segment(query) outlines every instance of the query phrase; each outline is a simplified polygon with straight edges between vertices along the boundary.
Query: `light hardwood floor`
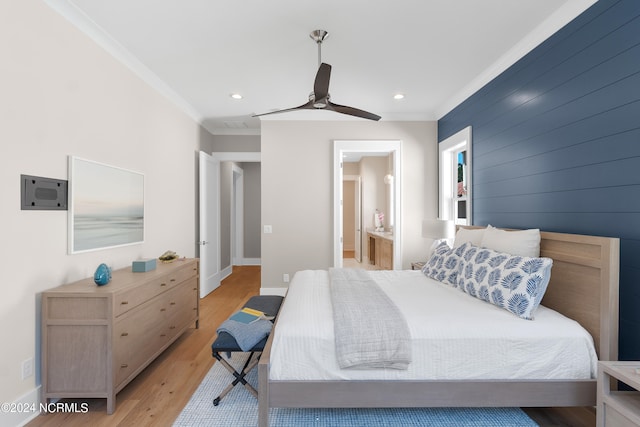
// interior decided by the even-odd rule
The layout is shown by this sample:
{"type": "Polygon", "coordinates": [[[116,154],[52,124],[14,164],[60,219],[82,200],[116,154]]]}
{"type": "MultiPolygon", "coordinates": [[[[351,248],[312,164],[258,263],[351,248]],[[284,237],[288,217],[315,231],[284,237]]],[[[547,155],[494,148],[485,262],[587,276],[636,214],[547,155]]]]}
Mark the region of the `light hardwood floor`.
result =
{"type": "MultiPolygon", "coordinates": [[[[171,426],[214,362],[210,346],[214,339],[217,327],[232,313],[241,307],[244,302],[251,296],[259,294],[260,284],[260,266],[255,266],[234,267],[233,274],[223,281],[221,286],[200,302],[200,329],[191,328],[116,396],[116,410],[113,415],[106,415],[106,401],[101,399],[66,400],[70,402],[89,402],[89,412],[85,414],[63,413],[41,415],[27,425],[31,427],[44,426],[84,427],[88,425],[109,427],[116,426],[171,426]]],[[[591,408],[535,408],[524,411],[542,427],[568,426],[577,427],[595,427],[595,411],[591,408]]]]}

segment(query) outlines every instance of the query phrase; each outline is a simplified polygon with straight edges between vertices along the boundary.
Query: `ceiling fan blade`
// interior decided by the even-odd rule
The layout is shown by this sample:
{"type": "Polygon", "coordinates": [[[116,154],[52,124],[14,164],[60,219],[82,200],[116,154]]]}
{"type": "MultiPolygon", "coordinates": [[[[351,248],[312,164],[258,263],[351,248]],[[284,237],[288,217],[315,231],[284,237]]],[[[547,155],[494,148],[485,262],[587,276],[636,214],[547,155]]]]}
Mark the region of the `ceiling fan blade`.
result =
{"type": "Polygon", "coordinates": [[[325,99],[329,94],[329,86],[331,71],[331,65],[325,63],[321,63],[315,78],[314,87],[314,93],[316,101],[320,101],[325,99]]]}
{"type": "Polygon", "coordinates": [[[298,110],[305,109],[314,109],[312,100],[308,102],[299,106],[287,109],[280,110],[259,114],[253,114],[252,117],[256,117],[273,114],[281,113],[298,110]]]}
{"type": "Polygon", "coordinates": [[[378,121],[380,120],[381,116],[362,110],[352,107],[336,104],[332,102],[328,102],[326,109],[328,109],[340,113],[354,116],[371,120],[378,121]]]}

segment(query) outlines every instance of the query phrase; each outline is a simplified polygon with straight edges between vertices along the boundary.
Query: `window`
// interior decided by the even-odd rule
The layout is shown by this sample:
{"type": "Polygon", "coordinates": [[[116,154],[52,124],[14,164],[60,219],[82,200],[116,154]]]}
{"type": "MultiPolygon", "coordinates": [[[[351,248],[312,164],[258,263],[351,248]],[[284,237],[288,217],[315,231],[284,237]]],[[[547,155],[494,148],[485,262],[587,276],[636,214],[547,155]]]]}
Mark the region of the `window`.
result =
{"type": "Polygon", "coordinates": [[[439,180],[440,208],[439,215],[441,219],[453,219],[457,225],[472,225],[471,215],[472,211],[471,184],[471,127],[468,127],[439,143],[439,152],[440,176],[439,180]]]}

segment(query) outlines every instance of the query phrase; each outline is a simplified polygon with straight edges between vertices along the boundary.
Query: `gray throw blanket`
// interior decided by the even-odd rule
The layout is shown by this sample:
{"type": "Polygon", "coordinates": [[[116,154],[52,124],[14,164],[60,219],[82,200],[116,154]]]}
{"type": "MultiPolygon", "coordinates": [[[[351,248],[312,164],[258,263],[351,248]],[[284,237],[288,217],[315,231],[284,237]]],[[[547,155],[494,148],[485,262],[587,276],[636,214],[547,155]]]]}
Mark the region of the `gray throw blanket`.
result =
{"type": "Polygon", "coordinates": [[[222,332],[226,332],[233,336],[242,351],[245,352],[249,351],[264,338],[269,334],[273,326],[272,322],[265,319],[261,319],[249,324],[242,323],[235,320],[227,319],[220,326],[217,330],[218,333],[222,332]]]}
{"type": "Polygon", "coordinates": [[[372,280],[367,271],[355,269],[329,269],[331,299],[333,306],[334,328],[337,358],[340,368],[365,369],[383,368],[406,369],[411,361],[411,342],[409,329],[405,318],[398,308],[382,289],[372,280]]]}

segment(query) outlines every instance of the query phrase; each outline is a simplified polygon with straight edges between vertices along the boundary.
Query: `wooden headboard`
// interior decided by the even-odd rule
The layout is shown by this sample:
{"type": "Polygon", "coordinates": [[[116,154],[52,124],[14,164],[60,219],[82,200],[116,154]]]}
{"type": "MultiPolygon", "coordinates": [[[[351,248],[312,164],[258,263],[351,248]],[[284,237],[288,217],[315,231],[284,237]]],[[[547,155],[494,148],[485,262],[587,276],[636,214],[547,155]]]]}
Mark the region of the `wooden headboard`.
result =
{"type": "MultiPolygon", "coordinates": [[[[599,360],[618,360],[619,266],[619,239],[605,237],[549,232],[541,232],[540,256],[554,259],[550,282],[542,302],[543,305],[579,322],[593,337],[599,360]]],[[[468,228],[483,228],[473,226],[468,228]]]]}

